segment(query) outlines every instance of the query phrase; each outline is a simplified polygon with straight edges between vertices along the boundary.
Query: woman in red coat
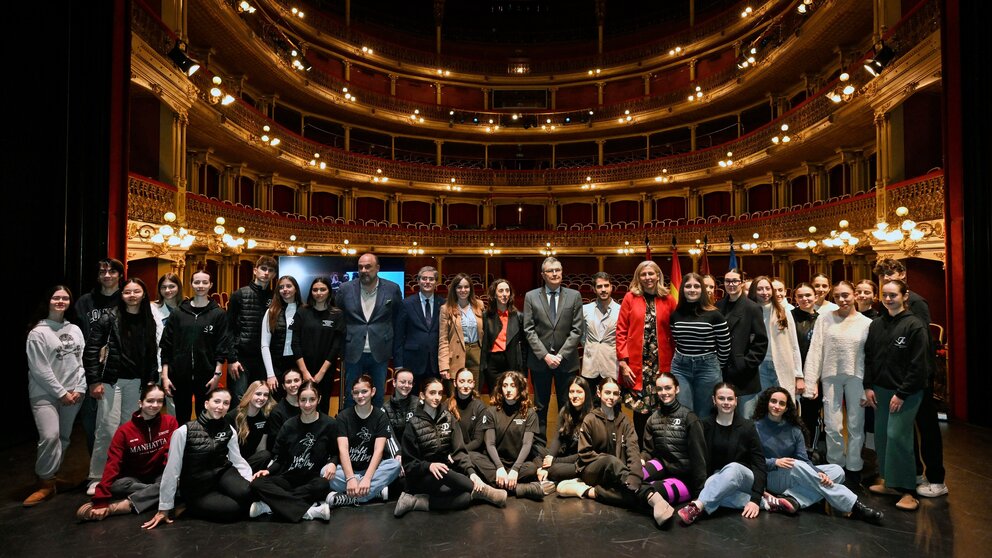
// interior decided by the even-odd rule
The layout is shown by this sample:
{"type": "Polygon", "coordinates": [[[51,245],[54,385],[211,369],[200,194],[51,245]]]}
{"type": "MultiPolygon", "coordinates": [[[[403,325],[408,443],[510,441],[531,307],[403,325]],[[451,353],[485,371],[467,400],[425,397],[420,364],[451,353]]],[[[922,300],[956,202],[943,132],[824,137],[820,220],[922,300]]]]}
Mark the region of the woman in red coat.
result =
{"type": "Polygon", "coordinates": [[[624,401],[634,412],[634,424],[638,434],[638,439],[642,439],[644,425],[657,404],[655,393],[655,377],[661,372],[670,372],[673,355],[673,349],[669,319],[676,306],[676,302],[663,283],[663,273],[654,261],[643,261],[635,270],[628,291],[623,300],[616,326],[616,348],[621,374],[619,379],[624,393],[624,401]]]}

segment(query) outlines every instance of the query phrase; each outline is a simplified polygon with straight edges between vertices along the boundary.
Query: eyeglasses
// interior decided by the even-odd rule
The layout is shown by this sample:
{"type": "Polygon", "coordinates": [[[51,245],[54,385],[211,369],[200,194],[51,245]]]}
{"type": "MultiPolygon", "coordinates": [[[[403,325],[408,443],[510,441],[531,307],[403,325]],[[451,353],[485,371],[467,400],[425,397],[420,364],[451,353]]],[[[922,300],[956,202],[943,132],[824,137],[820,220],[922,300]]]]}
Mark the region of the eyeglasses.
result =
{"type": "Polygon", "coordinates": [[[562,269],[560,268],[556,268],[552,269],[547,269],[543,270],[543,273],[553,275],[562,273],[562,269]]]}
{"type": "Polygon", "coordinates": [[[743,282],[739,279],[725,279],[724,283],[727,285],[735,285],[740,284],[743,282]]]}

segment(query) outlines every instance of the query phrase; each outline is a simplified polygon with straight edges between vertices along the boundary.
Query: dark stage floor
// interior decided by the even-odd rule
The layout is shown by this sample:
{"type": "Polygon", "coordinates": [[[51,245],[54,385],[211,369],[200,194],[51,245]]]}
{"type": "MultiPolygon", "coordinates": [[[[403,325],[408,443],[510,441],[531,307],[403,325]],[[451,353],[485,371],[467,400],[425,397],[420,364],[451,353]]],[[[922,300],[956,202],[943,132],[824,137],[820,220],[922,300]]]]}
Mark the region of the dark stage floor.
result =
{"type": "MultiPolygon", "coordinates": [[[[885,510],[886,518],[882,527],[830,516],[813,507],[794,518],[764,513],[754,520],[743,520],[737,512],[725,511],[685,529],[675,522],[670,529],[657,530],[649,517],[583,500],[550,497],[542,503],[511,500],[504,511],[480,504],[466,511],[445,514],[412,512],[400,520],[392,517],[393,503],[335,510],[330,523],[312,522],[293,525],[250,520],[236,525],[216,525],[193,519],[182,519],[148,533],[139,529],[144,517],[114,517],[100,523],[80,524],[74,518],[74,510],[87,500],[81,488],[28,510],[20,506],[32,483],[33,445],[26,444],[0,454],[8,480],[0,491],[0,556],[226,556],[262,555],[398,557],[431,556],[513,557],[530,556],[638,556],[812,556],[819,558],[834,556],[988,556],[992,545],[992,488],[992,430],[956,423],[943,426],[949,497],[922,499],[917,513],[899,512],[890,499],[864,494],[866,501],[885,510]]],[[[70,452],[68,473],[81,479],[85,474],[85,448],[78,431],[70,452]]]]}

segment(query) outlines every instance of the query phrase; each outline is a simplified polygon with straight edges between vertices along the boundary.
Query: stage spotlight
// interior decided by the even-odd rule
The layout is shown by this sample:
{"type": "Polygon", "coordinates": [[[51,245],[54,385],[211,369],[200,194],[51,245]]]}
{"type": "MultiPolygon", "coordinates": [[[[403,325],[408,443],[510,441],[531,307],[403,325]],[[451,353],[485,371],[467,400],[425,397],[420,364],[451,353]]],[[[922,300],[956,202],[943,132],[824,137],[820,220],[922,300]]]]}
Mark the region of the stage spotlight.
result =
{"type": "Polygon", "coordinates": [[[200,65],[190,58],[185,51],[185,44],[177,40],[174,47],[168,54],[169,57],[186,75],[190,77],[195,74],[200,67],[200,65]]]}
{"type": "Polygon", "coordinates": [[[882,71],[892,60],[895,56],[895,52],[889,47],[883,43],[882,43],[880,48],[876,49],[872,58],[866,61],[864,68],[873,76],[878,76],[882,71]]]}

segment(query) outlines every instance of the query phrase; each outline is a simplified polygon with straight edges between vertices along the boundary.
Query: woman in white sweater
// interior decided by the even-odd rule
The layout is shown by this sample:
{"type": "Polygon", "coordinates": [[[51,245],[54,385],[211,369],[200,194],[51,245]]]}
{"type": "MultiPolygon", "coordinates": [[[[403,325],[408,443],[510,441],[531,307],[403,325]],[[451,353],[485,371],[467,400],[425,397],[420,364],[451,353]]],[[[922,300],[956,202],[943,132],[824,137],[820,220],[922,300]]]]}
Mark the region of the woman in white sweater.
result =
{"type": "Polygon", "coordinates": [[[56,490],[56,475],[60,469],[68,448],[73,424],[86,391],[86,383],[82,360],[84,338],[80,328],[64,319],[72,301],[71,291],[65,286],[57,285],[49,290],[32,321],[26,344],[29,379],[29,395],[31,408],[39,435],[38,449],[35,470],[39,480],[39,487],[23,502],[23,506],[33,506],[52,497],[56,490]]]}
{"type": "Polygon", "coordinates": [[[819,315],[805,363],[806,397],[817,398],[817,381],[822,381],[823,397],[823,409],[825,422],[828,462],[843,466],[854,478],[864,468],[861,453],[864,440],[864,409],[861,405],[865,399],[863,385],[865,358],[865,343],[872,320],[857,311],[853,285],[847,281],[841,281],[833,288],[833,298],[839,308],[819,315]],[[848,443],[845,453],[842,431],[844,418],[842,408],[846,400],[848,443]]]}
{"type": "MultiPolygon", "coordinates": [[[[766,276],[760,276],[753,281],[748,297],[761,305],[768,338],[768,347],[764,360],[758,367],[762,390],[778,385],[786,389],[795,397],[804,393],[805,387],[801,354],[796,333],[796,326],[791,312],[787,311],[776,298],[772,280],[766,276]]],[[[745,409],[749,416],[753,409],[745,409]]]]}

